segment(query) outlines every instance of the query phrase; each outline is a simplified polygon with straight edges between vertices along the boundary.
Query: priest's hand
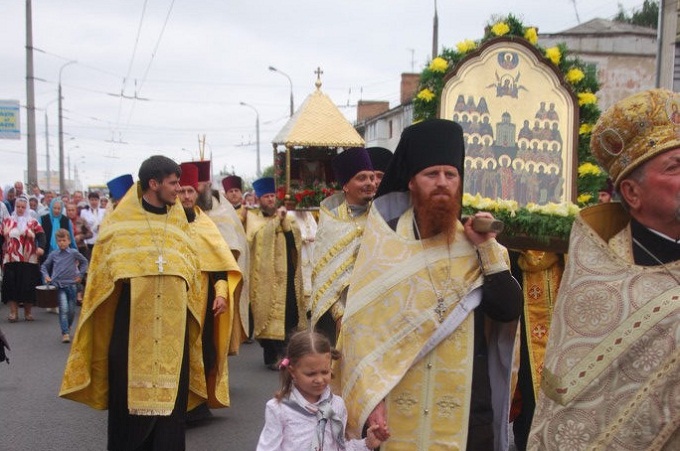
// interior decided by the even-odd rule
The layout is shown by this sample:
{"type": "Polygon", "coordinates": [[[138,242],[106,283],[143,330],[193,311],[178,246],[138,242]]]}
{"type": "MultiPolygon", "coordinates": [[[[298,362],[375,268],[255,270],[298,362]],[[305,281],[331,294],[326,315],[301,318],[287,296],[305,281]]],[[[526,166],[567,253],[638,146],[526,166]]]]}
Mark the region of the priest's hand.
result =
{"type": "Polygon", "coordinates": [[[385,401],[383,400],[376,406],[368,417],[367,422],[369,427],[377,426],[378,427],[373,429],[373,433],[376,439],[380,441],[384,441],[388,439],[390,435],[389,431],[387,427],[386,414],[386,410],[385,401]]]}
{"type": "Polygon", "coordinates": [[[477,217],[494,219],[492,214],[487,212],[477,212],[474,217],[464,223],[464,232],[467,238],[471,241],[473,245],[477,246],[491,239],[496,237],[497,233],[493,232],[481,233],[474,230],[472,225],[474,221],[472,219],[477,217]]]}
{"type": "Polygon", "coordinates": [[[214,301],[213,303],[213,307],[212,309],[214,313],[215,318],[216,317],[220,315],[226,311],[226,300],[225,298],[221,296],[217,296],[214,301]]]}

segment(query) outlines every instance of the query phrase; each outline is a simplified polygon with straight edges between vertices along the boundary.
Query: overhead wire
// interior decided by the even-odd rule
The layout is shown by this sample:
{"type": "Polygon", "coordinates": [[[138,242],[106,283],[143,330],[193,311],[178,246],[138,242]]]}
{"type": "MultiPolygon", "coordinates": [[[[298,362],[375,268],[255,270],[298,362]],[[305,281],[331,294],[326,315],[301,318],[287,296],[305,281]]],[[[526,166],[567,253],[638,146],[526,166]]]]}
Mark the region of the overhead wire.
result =
{"type": "Polygon", "coordinates": [[[130,109],[127,122],[131,121],[135,108],[138,99],[138,95],[140,95],[147,76],[154,61],[156,56],[156,54],[161,42],[166,28],[170,18],[170,16],[174,6],[175,0],[171,0],[170,6],[167,13],[162,27],[153,50],[149,62],[146,67],[139,85],[139,91],[137,88],[137,84],[135,80],[135,88],[134,101],[130,109]]]}
{"type": "MultiPolygon", "coordinates": [[[[141,15],[139,21],[132,54],[128,65],[128,69],[126,75],[122,80],[121,93],[118,103],[118,108],[115,123],[119,125],[122,112],[124,95],[127,83],[127,81],[131,75],[134,63],[139,45],[142,28],[144,22],[148,0],[144,0],[141,15]]],[[[115,127],[111,131],[113,135],[118,127],[115,127]]],[[[111,152],[115,151],[114,150],[113,146],[111,146],[111,152]]]]}

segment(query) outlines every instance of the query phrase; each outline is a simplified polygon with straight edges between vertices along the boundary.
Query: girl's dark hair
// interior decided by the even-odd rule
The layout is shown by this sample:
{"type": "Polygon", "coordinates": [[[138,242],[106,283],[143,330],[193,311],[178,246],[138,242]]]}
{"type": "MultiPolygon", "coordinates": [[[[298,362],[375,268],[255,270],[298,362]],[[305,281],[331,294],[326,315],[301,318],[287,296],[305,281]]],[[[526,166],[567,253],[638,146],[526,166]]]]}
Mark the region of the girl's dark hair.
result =
{"type": "Polygon", "coordinates": [[[288,396],[292,389],[292,377],[288,369],[290,365],[295,366],[303,356],[311,354],[323,354],[330,353],[332,361],[340,359],[340,353],[336,349],[332,348],[330,342],[326,336],[317,332],[311,331],[302,331],[296,333],[290,338],[287,349],[287,355],[279,362],[280,382],[281,383],[279,391],[275,393],[275,398],[279,401],[288,396]],[[287,364],[281,365],[287,359],[287,364]]]}

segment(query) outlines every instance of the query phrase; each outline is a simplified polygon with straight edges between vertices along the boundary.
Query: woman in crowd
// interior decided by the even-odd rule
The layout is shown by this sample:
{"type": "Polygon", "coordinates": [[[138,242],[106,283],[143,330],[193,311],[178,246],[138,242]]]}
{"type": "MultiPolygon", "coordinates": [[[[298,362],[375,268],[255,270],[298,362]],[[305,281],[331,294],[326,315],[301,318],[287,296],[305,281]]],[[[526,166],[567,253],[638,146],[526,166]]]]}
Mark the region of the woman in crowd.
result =
{"type": "Polygon", "coordinates": [[[15,209],[11,216],[2,220],[3,250],[3,262],[2,302],[9,304],[10,312],[8,318],[9,322],[16,322],[18,318],[18,303],[23,302],[25,321],[33,321],[31,312],[35,297],[35,287],[41,283],[40,265],[38,261],[44,252],[43,248],[45,237],[43,229],[37,221],[29,215],[28,200],[24,195],[15,200],[15,209]]]}
{"type": "Polygon", "coordinates": [[[61,198],[54,198],[50,203],[49,212],[41,217],[41,225],[45,233],[46,240],[43,247],[44,251],[41,262],[45,260],[50,252],[58,249],[55,232],[61,228],[63,228],[70,231],[70,247],[76,249],[76,241],[73,232],[73,228],[69,219],[65,213],[64,203],[61,198]]]}

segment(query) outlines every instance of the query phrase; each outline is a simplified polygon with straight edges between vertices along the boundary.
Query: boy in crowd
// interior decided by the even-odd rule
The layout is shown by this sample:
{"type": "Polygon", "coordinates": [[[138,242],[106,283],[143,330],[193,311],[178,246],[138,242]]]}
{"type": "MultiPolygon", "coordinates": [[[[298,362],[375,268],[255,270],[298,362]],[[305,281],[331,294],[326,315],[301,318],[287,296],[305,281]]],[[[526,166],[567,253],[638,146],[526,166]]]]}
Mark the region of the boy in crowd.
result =
{"type": "Polygon", "coordinates": [[[58,288],[59,310],[59,316],[63,343],[69,343],[71,327],[75,316],[77,284],[81,282],[87,270],[88,260],[78,251],[70,247],[70,234],[68,230],[62,228],[57,231],[55,236],[59,251],[50,253],[41,267],[41,272],[46,283],[54,285],[58,288]]]}

